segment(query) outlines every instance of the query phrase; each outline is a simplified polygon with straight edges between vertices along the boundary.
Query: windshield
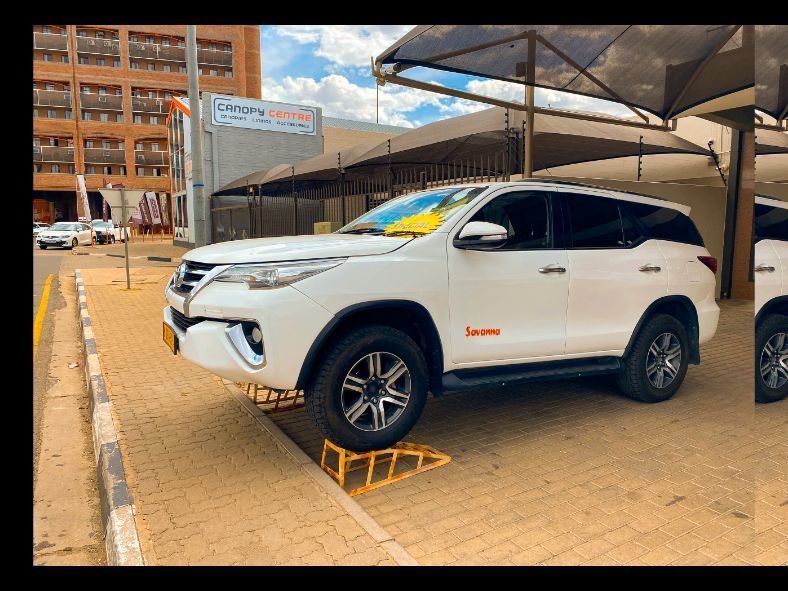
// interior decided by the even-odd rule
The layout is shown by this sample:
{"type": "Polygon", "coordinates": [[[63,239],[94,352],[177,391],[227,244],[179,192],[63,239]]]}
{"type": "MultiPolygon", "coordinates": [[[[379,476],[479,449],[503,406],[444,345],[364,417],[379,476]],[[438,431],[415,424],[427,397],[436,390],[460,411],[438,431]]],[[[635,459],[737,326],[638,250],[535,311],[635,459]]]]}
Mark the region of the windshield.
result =
{"type": "Polygon", "coordinates": [[[109,224],[108,223],[101,220],[97,220],[99,221],[93,221],[91,225],[92,225],[93,228],[105,228],[109,226],[109,224]]]}
{"type": "Polygon", "coordinates": [[[400,235],[414,236],[428,234],[436,229],[474,199],[488,187],[457,187],[414,193],[391,200],[370,211],[339,230],[338,233],[346,233],[400,235]]]}
{"type": "Polygon", "coordinates": [[[71,223],[57,223],[53,225],[48,229],[55,231],[77,231],[77,224],[71,223]]]}

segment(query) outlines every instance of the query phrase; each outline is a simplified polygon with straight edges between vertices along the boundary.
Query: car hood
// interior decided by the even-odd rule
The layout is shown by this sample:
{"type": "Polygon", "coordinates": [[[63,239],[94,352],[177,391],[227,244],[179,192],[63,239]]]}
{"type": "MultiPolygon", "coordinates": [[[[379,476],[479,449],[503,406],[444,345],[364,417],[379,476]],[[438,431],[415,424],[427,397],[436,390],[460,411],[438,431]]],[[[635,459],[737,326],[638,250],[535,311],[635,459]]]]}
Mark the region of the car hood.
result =
{"type": "Polygon", "coordinates": [[[40,235],[44,237],[50,237],[57,238],[70,235],[75,234],[78,232],[71,230],[72,231],[60,230],[41,230],[40,235]]]}
{"type": "Polygon", "coordinates": [[[333,234],[293,236],[229,241],[206,246],[190,251],[183,256],[183,260],[211,264],[256,263],[373,255],[385,254],[393,251],[407,243],[409,238],[366,235],[331,233],[333,234]]]}

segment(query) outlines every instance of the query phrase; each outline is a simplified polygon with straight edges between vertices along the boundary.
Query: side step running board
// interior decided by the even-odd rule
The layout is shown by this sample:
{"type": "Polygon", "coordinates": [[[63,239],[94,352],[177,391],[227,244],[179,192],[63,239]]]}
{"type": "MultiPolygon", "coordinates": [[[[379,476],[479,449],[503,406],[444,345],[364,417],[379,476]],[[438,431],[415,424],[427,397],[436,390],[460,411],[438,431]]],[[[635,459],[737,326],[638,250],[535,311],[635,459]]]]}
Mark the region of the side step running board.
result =
{"type": "Polygon", "coordinates": [[[503,366],[497,366],[493,368],[464,369],[446,373],[442,377],[443,391],[457,391],[475,388],[495,386],[503,386],[528,382],[579,377],[601,374],[616,373],[622,371],[621,359],[613,357],[596,358],[503,366]]]}

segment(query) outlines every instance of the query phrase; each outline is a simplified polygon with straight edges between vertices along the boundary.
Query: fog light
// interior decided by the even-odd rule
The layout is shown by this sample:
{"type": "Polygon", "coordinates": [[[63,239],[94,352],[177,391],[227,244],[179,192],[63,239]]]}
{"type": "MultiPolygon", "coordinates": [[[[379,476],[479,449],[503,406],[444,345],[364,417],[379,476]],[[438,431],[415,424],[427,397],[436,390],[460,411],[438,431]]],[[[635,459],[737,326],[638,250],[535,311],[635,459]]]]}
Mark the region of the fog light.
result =
{"type": "Polygon", "coordinates": [[[229,339],[237,351],[244,359],[248,363],[257,369],[265,365],[265,361],[262,340],[262,333],[256,323],[247,321],[243,321],[229,326],[226,330],[229,339]]]}

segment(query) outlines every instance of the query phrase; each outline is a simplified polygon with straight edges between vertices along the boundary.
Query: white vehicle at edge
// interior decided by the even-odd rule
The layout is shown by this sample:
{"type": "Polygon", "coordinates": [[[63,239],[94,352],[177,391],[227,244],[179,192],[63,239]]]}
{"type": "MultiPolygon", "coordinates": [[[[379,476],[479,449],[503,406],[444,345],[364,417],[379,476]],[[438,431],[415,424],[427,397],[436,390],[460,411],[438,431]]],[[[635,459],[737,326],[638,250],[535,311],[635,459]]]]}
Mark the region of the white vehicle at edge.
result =
{"type": "Polygon", "coordinates": [[[79,222],[57,222],[45,230],[40,231],[37,237],[36,241],[40,249],[45,249],[49,247],[62,247],[70,249],[80,245],[90,245],[92,240],[90,227],[87,223],[79,222]]]}
{"type": "Polygon", "coordinates": [[[245,240],[209,245],[187,253],[166,288],[167,306],[164,310],[164,341],[188,360],[228,380],[261,384],[276,389],[303,389],[308,412],[326,438],[357,452],[389,446],[405,436],[419,418],[429,390],[433,393],[524,382],[529,380],[612,373],[627,396],[652,403],[670,398],[683,381],[688,365],[700,363],[700,345],[715,335],[720,311],[714,298],[716,264],[688,216],[690,208],[658,199],[570,183],[537,180],[437,188],[389,200],[333,234],[245,240]]]}
{"type": "Polygon", "coordinates": [[[33,225],[33,237],[35,238],[40,232],[45,230],[49,228],[49,224],[42,222],[35,222],[34,220],[33,225]]]}
{"type": "Polygon", "coordinates": [[[762,196],[755,196],[754,227],[755,327],[756,401],[765,403],[780,400],[788,396],[788,202],[762,196]]]}

